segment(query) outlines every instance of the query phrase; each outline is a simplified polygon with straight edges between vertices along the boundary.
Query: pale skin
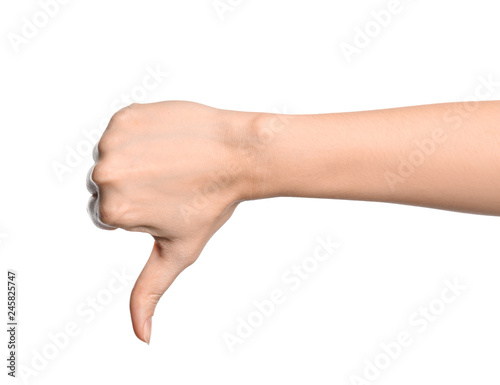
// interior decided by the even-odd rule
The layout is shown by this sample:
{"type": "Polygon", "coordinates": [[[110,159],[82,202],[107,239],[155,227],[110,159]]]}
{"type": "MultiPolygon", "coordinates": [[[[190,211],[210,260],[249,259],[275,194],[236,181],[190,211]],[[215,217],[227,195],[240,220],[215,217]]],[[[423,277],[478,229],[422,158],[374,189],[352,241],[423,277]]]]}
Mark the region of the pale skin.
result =
{"type": "Polygon", "coordinates": [[[91,194],[89,212],[95,224],[102,228],[146,232],[154,237],[153,250],[132,291],[130,306],[134,332],[143,342],[150,343],[151,319],[159,299],[181,272],[196,260],[211,237],[230,217],[239,203],[243,201],[284,196],[360,200],[405,204],[489,215],[500,215],[500,101],[440,104],[372,111],[313,115],[287,115],[229,111],[189,102],[172,101],[149,104],[134,104],[121,110],[113,116],[94,153],[95,165],[89,172],[88,185],[91,194]]]}

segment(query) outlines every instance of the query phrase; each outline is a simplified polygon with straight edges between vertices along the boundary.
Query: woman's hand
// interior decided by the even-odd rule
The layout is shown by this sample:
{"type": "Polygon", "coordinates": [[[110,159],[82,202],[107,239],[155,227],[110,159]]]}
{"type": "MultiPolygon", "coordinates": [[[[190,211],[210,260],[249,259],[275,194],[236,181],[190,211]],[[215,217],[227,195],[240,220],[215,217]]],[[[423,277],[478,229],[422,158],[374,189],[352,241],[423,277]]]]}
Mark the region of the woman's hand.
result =
{"type": "Polygon", "coordinates": [[[180,272],[195,261],[209,239],[231,216],[240,200],[250,198],[252,193],[252,170],[248,166],[256,162],[248,136],[255,114],[225,111],[190,102],[162,102],[142,105],[134,104],[121,110],[113,116],[97,147],[94,156],[96,163],[90,171],[87,183],[92,196],[89,202],[89,212],[96,226],[107,229],[121,228],[130,231],[139,231],[151,234],[155,241],[150,257],[133,290],[130,304],[134,331],[138,337],[149,344],[151,329],[151,317],[160,298],[180,272]]]}

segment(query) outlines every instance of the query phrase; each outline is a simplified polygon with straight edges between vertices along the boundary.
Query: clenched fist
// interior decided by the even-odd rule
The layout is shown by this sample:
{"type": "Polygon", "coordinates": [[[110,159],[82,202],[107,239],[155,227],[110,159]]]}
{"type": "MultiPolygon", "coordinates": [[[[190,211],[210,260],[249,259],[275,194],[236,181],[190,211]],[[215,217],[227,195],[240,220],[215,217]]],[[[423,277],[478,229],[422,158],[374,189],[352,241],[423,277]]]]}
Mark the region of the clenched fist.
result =
{"type": "Polygon", "coordinates": [[[193,103],[176,101],[140,105],[134,104],[119,111],[112,118],[94,152],[95,163],[88,175],[87,184],[91,194],[88,210],[96,226],[106,229],[121,228],[130,231],[146,232],[154,237],[154,245],[150,257],[133,290],[130,303],[133,326],[136,336],[149,344],[151,329],[151,318],[159,299],[181,271],[194,262],[211,236],[229,219],[239,202],[245,199],[251,199],[254,192],[256,149],[250,137],[256,115],[249,113],[224,111],[193,103]]]}

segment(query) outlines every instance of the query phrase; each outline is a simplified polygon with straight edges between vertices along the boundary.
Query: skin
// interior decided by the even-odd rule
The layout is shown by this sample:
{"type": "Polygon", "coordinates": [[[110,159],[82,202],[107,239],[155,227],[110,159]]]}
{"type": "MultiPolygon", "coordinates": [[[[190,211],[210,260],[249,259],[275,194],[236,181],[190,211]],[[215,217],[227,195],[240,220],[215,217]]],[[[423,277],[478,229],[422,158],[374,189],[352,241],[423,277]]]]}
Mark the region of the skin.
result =
{"type": "Polygon", "coordinates": [[[150,343],[151,319],[159,299],[181,272],[195,261],[210,238],[230,217],[241,201],[284,196],[341,199],[388,202],[491,215],[500,215],[500,102],[452,103],[370,111],[313,115],[288,115],[226,111],[190,102],[171,101],[149,104],[134,104],[114,114],[94,153],[95,164],[89,172],[87,183],[90,193],[89,212],[95,224],[104,229],[121,229],[150,233],[154,239],[153,250],[132,291],[130,306],[134,332],[143,342],[150,343]]]}

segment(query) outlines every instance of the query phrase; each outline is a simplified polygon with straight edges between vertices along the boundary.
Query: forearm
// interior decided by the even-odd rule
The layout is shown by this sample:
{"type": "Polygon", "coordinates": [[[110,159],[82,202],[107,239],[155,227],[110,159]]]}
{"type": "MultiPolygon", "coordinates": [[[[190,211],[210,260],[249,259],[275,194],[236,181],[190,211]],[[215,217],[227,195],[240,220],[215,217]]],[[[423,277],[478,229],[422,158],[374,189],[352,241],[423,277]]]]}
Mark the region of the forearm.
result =
{"type": "Polygon", "coordinates": [[[500,101],[472,104],[454,103],[411,107],[374,111],[312,115],[282,116],[277,125],[275,115],[265,114],[258,120],[258,131],[278,127],[262,147],[259,166],[253,179],[257,181],[257,196],[262,197],[289,196],[346,199],[391,202],[487,214],[500,215],[500,101]]]}

